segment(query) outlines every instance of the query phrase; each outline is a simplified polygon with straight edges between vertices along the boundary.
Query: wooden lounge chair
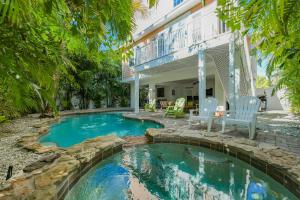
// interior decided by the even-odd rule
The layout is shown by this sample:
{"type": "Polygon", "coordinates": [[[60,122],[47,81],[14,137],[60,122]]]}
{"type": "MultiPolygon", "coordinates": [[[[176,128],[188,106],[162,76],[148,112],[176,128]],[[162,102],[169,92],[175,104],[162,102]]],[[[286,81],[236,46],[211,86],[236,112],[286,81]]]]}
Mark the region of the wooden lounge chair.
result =
{"type": "Polygon", "coordinates": [[[185,98],[180,98],[178,99],[177,99],[174,106],[169,106],[166,108],[164,116],[174,116],[175,118],[180,117],[184,117],[184,110],[185,102],[185,98]]]}
{"type": "Polygon", "coordinates": [[[260,105],[260,101],[257,97],[251,96],[241,96],[236,102],[236,108],[234,112],[233,111],[229,111],[229,113],[224,115],[222,122],[222,133],[224,133],[225,128],[226,124],[231,124],[238,125],[247,126],[249,130],[249,136],[250,140],[255,138],[256,124],[256,115],[258,111],[260,105]]]}
{"type": "Polygon", "coordinates": [[[214,116],[215,113],[217,108],[217,101],[215,98],[209,97],[210,98],[206,98],[200,113],[198,114],[200,115],[194,115],[194,112],[199,110],[190,110],[189,123],[190,127],[192,126],[192,122],[197,121],[199,121],[201,125],[201,121],[207,122],[207,131],[210,132],[214,116]]]}
{"type": "Polygon", "coordinates": [[[150,101],[149,100],[149,104],[145,104],[144,109],[146,111],[152,112],[156,112],[156,100],[155,99],[150,101]]]}

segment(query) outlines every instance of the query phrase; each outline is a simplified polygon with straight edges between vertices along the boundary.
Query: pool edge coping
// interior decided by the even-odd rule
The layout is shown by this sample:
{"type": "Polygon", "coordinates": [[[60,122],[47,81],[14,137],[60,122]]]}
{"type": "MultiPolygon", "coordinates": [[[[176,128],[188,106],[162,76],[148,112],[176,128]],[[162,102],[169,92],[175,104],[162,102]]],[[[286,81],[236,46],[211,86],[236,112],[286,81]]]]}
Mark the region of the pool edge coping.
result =
{"type": "Polygon", "coordinates": [[[146,134],[150,144],[166,143],[179,144],[185,144],[202,147],[215,151],[229,155],[246,163],[253,167],[262,172],[266,175],[270,177],[289,191],[296,197],[300,197],[300,182],[299,177],[293,175],[289,170],[277,163],[277,166],[257,156],[252,151],[248,151],[244,149],[233,144],[228,144],[217,141],[210,140],[209,138],[201,138],[190,136],[173,135],[161,134],[151,134],[151,128],[146,134]]]}

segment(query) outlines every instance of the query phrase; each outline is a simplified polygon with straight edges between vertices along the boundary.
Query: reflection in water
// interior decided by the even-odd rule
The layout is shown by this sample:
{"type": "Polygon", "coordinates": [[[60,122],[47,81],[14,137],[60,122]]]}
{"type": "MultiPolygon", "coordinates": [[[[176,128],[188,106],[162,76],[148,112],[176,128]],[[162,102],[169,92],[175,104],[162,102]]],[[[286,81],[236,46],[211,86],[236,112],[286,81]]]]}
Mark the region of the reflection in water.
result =
{"type": "Polygon", "coordinates": [[[279,184],[259,171],[240,161],[220,153],[210,151],[206,149],[186,145],[166,144],[156,144],[154,145],[146,145],[127,149],[122,153],[116,155],[106,160],[94,168],[78,182],[66,198],[67,200],[76,199],[188,199],[219,200],[243,199],[247,200],[262,199],[297,199],[279,184]]]}

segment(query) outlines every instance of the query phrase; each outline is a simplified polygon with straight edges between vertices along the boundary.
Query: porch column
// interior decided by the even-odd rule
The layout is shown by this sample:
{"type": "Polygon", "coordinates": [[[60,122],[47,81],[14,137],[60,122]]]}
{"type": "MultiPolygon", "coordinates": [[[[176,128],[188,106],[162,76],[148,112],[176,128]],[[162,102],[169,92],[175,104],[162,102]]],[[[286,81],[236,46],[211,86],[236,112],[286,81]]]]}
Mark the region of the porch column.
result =
{"type": "Polygon", "coordinates": [[[135,84],[136,83],[132,82],[130,84],[130,108],[134,109],[135,105],[135,84]]]}
{"type": "Polygon", "coordinates": [[[205,100],[206,96],[206,74],[205,57],[205,49],[200,49],[198,53],[198,79],[199,85],[198,89],[199,103],[199,113],[203,108],[203,104],[205,100]]]}
{"type": "Polygon", "coordinates": [[[230,38],[229,45],[229,73],[228,90],[229,94],[228,95],[229,104],[229,108],[232,112],[233,111],[235,110],[236,100],[236,84],[235,77],[236,79],[235,66],[235,45],[234,40],[235,38],[233,33],[230,38]]]}
{"type": "Polygon", "coordinates": [[[135,87],[134,100],[134,107],[135,113],[139,113],[139,73],[137,72],[135,72],[135,84],[133,85],[135,85],[134,89],[135,87]]]}
{"type": "Polygon", "coordinates": [[[149,91],[148,95],[149,103],[155,99],[156,99],[156,91],[155,84],[151,83],[149,85],[149,91]]]}

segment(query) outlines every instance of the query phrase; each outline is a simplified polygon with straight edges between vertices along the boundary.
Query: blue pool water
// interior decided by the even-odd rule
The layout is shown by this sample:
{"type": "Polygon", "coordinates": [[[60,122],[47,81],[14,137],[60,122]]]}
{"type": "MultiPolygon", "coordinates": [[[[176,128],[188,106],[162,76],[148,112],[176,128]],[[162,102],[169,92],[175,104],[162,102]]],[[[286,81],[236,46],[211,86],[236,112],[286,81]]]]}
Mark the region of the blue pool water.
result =
{"type": "Polygon", "coordinates": [[[211,199],[218,200],[263,200],[296,200],[297,198],[285,188],[268,176],[244,162],[224,154],[199,147],[175,144],[154,144],[152,145],[143,145],[126,149],[122,152],[108,158],[91,169],[88,173],[84,175],[66,196],[65,200],[92,200],[147,199],[156,199],[205,200],[211,199]]]}
{"type": "Polygon", "coordinates": [[[110,134],[114,134],[120,137],[129,136],[135,136],[144,135],[147,128],[160,128],[163,126],[155,122],[147,121],[143,121],[131,119],[124,118],[121,113],[101,113],[99,114],[93,114],[72,116],[64,118],[60,122],[53,125],[51,127],[48,134],[45,135],[40,138],[40,142],[45,144],[50,143],[54,143],[60,147],[68,147],[82,142],[87,139],[110,134]]]}

